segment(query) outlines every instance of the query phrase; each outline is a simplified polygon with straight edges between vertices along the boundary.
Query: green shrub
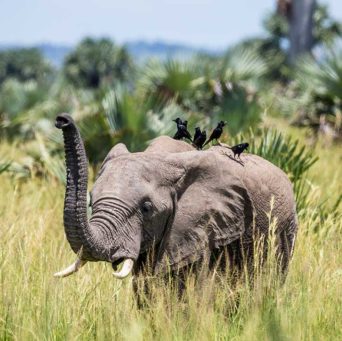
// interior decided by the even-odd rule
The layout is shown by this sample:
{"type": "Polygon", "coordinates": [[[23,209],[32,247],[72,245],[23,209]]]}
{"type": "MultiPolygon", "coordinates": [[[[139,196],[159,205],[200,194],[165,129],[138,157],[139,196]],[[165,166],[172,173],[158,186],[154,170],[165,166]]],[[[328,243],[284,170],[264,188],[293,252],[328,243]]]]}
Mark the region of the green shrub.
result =
{"type": "Polygon", "coordinates": [[[75,86],[96,89],[103,85],[111,85],[114,83],[131,81],[133,70],[133,63],[128,53],[124,47],[118,47],[109,39],[104,38],[100,39],[85,38],[66,58],[64,63],[63,70],[65,76],[68,81],[75,86]]]}
{"type": "Polygon", "coordinates": [[[32,48],[27,49],[23,48],[24,49],[13,49],[4,51],[0,51],[0,86],[7,78],[13,78],[19,81],[25,82],[30,80],[41,81],[45,79],[52,74],[53,70],[49,63],[44,59],[41,53],[38,49],[32,48]]]}

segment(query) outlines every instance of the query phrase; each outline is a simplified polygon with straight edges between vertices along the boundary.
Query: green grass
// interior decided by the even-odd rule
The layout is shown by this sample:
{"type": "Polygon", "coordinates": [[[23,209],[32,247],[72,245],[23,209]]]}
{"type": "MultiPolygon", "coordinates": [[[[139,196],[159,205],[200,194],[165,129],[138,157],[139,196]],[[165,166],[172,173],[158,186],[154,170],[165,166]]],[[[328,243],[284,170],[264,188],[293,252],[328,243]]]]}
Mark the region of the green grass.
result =
{"type": "MultiPolygon", "coordinates": [[[[341,182],[341,147],[328,148],[317,146],[315,152],[320,158],[309,171],[308,180],[311,184],[308,205],[300,214],[300,228],[294,255],[286,282],[282,287],[278,285],[272,273],[272,266],[256,280],[253,290],[241,283],[233,291],[224,275],[209,276],[199,285],[195,285],[191,279],[183,300],[178,300],[171,287],[152,280],[152,298],[145,308],[137,309],[130,279],[118,282],[111,274],[111,265],[103,263],[89,263],[76,275],[63,279],[56,279],[51,275],[76,259],[65,239],[62,224],[64,187],[56,181],[34,178],[23,181],[13,178],[5,171],[0,177],[0,340],[63,340],[68,339],[91,340],[251,340],[338,340],[342,338],[342,251],[342,231],[341,212],[338,206],[333,213],[328,210],[323,219],[314,212],[319,202],[326,201],[326,207],[331,209],[342,191],[341,182]]],[[[17,153],[17,147],[1,143],[0,148],[4,160],[13,160],[17,153]]]]}

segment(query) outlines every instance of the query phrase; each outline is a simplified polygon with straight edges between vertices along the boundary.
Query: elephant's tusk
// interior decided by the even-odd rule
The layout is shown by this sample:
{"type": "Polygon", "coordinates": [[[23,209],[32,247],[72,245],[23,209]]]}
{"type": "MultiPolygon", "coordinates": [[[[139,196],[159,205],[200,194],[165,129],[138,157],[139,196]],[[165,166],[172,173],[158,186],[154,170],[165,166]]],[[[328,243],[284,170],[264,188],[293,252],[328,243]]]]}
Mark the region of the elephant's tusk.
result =
{"type": "Polygon", "coordinates": [[[123,262],[123,264],[122,269],[118,272],[113,272],[113,274],[116,278],[121,279],[122,279],[128,276],[132,270],[133,269],[134,261],[135,260],[129,259],[125,259],[123,262]]]}
{"type": "Polygon", "coordinates": [[[83,266],[88,262],[86,261],[81,259],[83,252],[83,247],[81,247],[80,251],[79,251],[77,260],[75,262],[65,269],[61,271],[54,274],[54,277],[66,277],[76,272],[83,266]]]}

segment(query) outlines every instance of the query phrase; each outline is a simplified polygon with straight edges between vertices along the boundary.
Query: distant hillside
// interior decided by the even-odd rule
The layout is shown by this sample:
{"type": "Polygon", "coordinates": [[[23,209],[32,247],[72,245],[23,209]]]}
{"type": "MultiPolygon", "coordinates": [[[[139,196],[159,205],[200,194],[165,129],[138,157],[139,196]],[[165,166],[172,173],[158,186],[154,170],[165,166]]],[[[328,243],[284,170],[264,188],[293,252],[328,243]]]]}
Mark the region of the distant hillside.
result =
{"type": "Polygon", "coordinates": [[[162,59],[173,58],[187,59],[197,53],[215,53],[209,50],[196,48],[185,45],[177,44],[170,44],[163,42],[159,42],[149,43],[142,41],[132,42],[125,45],[132,56],[133,56],[139,60],[142,61],[148,58],[154,57],[162,59]]]}
{"type": "Polygon", "coordinates": [[[51,44],[42,44],[35,47],[39,48],[45,57],[47,59],[54,65],[58,67],[61,66],[65,57],[73,48],[72,46],[55,45],[51,44]]]}
{"type": "MultiPolygon", "coordinates": [[[[142,62],[149,58],[158,58],[164,60],[170,58],[187,59],[197,53],[205,53],[214,54],[220,52],[204,49],[196,48],[180,44],[173,44],[162,42],[156,42],[150,43],[142,41],[135,42],[130,42],[125,45],[131,55],[132,55],[136,62],[142,62]]],[[[33,46],[41,50],[43,54],[51,63],[57,67],[61,66],[64,58],[73,48],[73,46],[61,45],[45,43],[33,46]]],[[[0,50],[5,50],[15,48],[27,47],[29,46],[11,45],[0,45],[0,50]]]]}
{"type": "Polygon", "coordinates": [[[39,49],[45,57],[47,59],[54,65],[58,68],[61,64],[62,65],[64,57],[71,51],[73,47],[71,46],[57,45],[46,43],[43,44],[35,45],[34,46],[14,44],[0,44],[0,51],[3,51],[11,49],[25,48],[29,48],[34,47],[39,49]]]}

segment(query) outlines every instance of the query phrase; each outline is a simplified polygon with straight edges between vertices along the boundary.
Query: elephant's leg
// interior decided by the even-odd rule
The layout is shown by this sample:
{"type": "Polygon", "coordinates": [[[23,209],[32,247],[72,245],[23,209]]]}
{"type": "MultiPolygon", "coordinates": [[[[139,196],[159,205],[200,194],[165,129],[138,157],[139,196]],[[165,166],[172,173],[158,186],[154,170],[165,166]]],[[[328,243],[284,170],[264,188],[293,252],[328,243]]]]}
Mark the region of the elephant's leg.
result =
{"type": "Polygon", "coordinates": [[[277,253],[278,265],[279,269],[278,270],[280,276],[281,274],[283,280],[285,280],[288,270],[289,263],[292,256],[295,242],[295,235],[292,231],[284,230],[280,233],[279,238],[279,243],[277,253]]]}
{"type": "Polygon", "coordinates": [[[288,246],[286,233],[287,232],[283,231],[279,233],[279,239],[277,247],[276,255],[277,259],[277,270],[278,274],[282,274],[282,275],[286,274],[289,262],[289,254],[290,254],[289,250],[289,246],[288,246]]]}
{"type": "Polygon", "coordinates": [[[136,297],[136,302],[138,309],[143,309],[145,306],[145,298],[146,296],[144,292],[144,289],[141,288],[142,284],[144,286],[143,280],[134,276],[133,279],[132,283],[134,295],[135,299],[136,297]]]}
{"type": "Polygon", "coordinates": [[[211,253],[209,265],[209,270],[217,270],[221,272],[226,272],[241,271],[242,267],[241,250],[241,244],[240,240],[236,240],[228,245],[218,249],[214,249],[211,253]]]}
{"type": "Polygon", "coordinates": [[[195,282],[194,282],[197,289],[200,289],[202,285],[206,286],[207,282],[209,266],[210,262],[206,253],[204,253],[198,260],[191,264],[184,266],[178,270],[175,270],[171,272],[172,281],[173,289],[175,289],[177,293],[179,298],[182,298],[184,294],[187,287],[189,277],[191,276],[194,278],[195,282]]]}
{"type": "Polygon", "coordinates": [[[146,272],[141,272],[136,276],[133,277],[133,288],[134,294],[136,298],[136,302],[138,309],[144,309],[150,305],[156,299],[154,290],[161,287],[166,288],[172,289],[181,300],[185,292],[186,288],[187,278],[190,274],[194,272],[193,268],[188,267],[184,267],[177,271],[173,271],[152,276],[148,276],[146,272]]]}
{"type": "Polygon", "coordinates": [[[245,269],[250,268],[246,263],[252,253],[245,245],[243,247],[242,241],[239,239],[222,248],[214,250],[211,255],[210,264],[209,268],[212,270],[216,270],[222,273],[228,274],[230,278],[232,286],[236,284],[243,274],[245,269]]]}
{"type": "Polygon", "coordinates": [[[227,249],[229,265],[231,274],[233,278],[237,278],[241,276],[244,267],[243,256],[242,243],[240,239],[235,241],[228,245],[227,249]]]}
{"type": "Polygon", "coordinates": [[[160,286],[160,284],[167,285],[167,281],[162,278],[152,277],[148,276],[144,273],[139,273],[139,276],[134,276],[132,281],[133,291],[135,296],[138,309],[144,309],[150,306],[153,302],[155,298],[155,291],[154,293],[155,288],[160,286]]]}
{"type": "Polygon", "coordinates": [[[255,263],[256,255],[257,250],[253,242],[249,242],[247,243],[242,241],[241,243],[240,241],[241,252],[240,267],[241,275],[243,275],[245,279],[249,284],[251,286],[253,286],[256,267],[256,266],[260,266],[259,265],[255,263]]]}

